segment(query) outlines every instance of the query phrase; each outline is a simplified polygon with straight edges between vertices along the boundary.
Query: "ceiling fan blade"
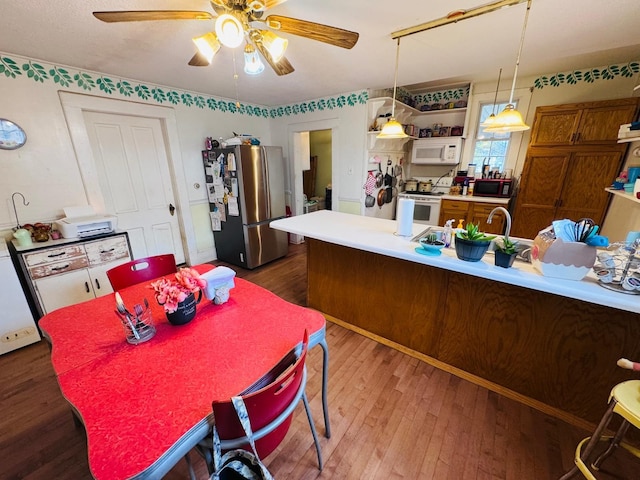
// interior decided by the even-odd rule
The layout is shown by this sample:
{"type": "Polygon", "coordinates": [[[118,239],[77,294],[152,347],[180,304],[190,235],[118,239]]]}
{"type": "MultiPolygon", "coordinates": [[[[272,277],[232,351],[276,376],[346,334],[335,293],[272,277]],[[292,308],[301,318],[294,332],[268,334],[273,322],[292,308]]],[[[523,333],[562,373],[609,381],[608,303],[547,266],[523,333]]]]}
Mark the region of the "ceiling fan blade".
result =
{"type": "Polygon", "coordinates": [[[189,65],[194,66],[208,66],[211,64],[210,63],[204,55],[202,55],[198,50],[188,63],[189,65]]]}
{"type": "Polygon", "coordinates": [[[261,42],[254,42],[257,49],[262,55],[263,57],[272,68],[278,76],[282,76],[291,73],[295,70],[288,60],[284,57],[277,62],[273,62],[272,58],[266,49],[261,42]]]}
{"type": "Polygon", "coordinates": [[[287,0],[265,0],[265,10],[268,9],[272,8],[276,6],[285,2],[287,0]]]}
{"type": "Polygon", "coordinates": [[[155,11],[123,11],[101,12],[93,12],[93,15],[101,21],[110,23],[117,22],[147,21],[164,20],[211,20],[213,17],[210,13],[202,11],[163,11],[159,10],[155,11]]]}
{"type": "Polygon", "coordinates": [[[303,20],[277,15],[270,15],[265,20],[268,26],[273,29],[319,41],[347,49],[351,49],[356,43],[359,37],[359,33],[338,28],[303,20]]]}

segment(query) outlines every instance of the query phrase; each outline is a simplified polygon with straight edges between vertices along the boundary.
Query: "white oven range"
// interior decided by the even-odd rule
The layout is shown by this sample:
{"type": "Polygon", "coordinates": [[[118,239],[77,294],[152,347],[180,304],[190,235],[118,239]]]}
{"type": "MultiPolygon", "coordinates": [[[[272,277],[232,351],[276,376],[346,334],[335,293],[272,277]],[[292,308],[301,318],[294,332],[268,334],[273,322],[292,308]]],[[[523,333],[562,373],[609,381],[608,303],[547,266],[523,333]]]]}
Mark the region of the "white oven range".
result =
{"type": "Polygon", "coordinates": [[[400,198],[406,198],[415,200],[414,213],[414,223],[437,226],[439,221],[441,198],[442,193],[437,192],[427,193],[414,192],[408,193],[403,192],[397,195],[400,198]]]}

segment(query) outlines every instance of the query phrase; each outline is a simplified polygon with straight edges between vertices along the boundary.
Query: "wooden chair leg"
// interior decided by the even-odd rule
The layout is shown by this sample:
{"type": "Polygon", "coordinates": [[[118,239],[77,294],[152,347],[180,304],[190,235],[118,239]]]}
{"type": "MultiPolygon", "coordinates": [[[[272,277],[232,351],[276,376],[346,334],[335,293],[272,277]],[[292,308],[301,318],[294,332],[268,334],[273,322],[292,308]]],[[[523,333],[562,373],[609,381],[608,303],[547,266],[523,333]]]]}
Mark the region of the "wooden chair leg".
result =
{"type": "Polygon", "coordinates": [[[592,452],[598,443],[602,434],[602,433],[610,421],[616,404],[616,400],[612,399],[608,408],[590,439],[585,448],[580,453],[580,443],[578,447],[577,446],[575,459],[576,465],[559,479],[562,480],[569,480],[579,471],[578,462],[584,463],[584,462],[592,452]]]}
{"type": "Polygon", "coordinates": [[[627,431],[630,424],[627,420],[623,420],[614,437],[611,438],[609,446],[606,451],[601,454],[591,465],[594,470],[598,471],[601,465],[618,447],[621,441],[624,437],[627,431]]]}

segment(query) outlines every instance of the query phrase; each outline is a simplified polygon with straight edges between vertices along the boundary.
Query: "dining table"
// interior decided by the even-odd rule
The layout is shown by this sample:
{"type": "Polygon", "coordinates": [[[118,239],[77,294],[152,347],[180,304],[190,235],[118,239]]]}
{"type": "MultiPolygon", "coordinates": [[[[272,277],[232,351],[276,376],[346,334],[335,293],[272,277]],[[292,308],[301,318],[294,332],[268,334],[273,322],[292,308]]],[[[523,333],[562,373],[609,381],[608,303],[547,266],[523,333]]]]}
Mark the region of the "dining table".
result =
{"type": "MultiPolygon", "coordinates": [[[[125,330],[117,313],[115,293],[58,309],[40,318],[39,327],[51,345],[51,361],[63,396],[71,405],[86,432],[89,469],[96,480],[151,479],[161,478],[201,440],[211,433],[212,402],[228,400],[252,385],[271,369],[284,355],[301,342],[305,331],[309,333],[309,348],[319,344],[323,350],[323,371],[322,394],[326,437],[330,436],[327,402],[328,349],[325,336],[326,320],[320,312],[288,302],[262,287],[240,278],[235,278],[228,302],[217,304],[202,297],[193,320],[183,325],[170,325],[162,306],[157,303],[150,282],[132,285],[117,292],[127,308],[148,303],[156,330],[155,336],[142,343],[132,344],[126,341],[125,330]]],[[[215,267],[209,263],[193,267],[201,274],[215,267]]]]}

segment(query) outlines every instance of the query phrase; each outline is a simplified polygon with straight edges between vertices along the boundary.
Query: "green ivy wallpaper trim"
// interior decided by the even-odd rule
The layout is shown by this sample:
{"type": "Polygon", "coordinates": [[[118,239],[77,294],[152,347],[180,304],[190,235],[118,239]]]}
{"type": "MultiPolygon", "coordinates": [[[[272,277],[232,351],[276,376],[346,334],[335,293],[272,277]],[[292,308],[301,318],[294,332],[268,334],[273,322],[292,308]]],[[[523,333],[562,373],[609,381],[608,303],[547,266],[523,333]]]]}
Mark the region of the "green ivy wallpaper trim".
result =
{"type": "Polygon", "coordinates": [[[427,104],[438,102],[445,100],[459,100],[464,98],[468,98],[470,90],[470,86],[459,88],[439,91],[422,94],[413,95],[413,99],[416,105],[427,104]]]}
{"type": "Polygon", "coordinates": [[[185,106],[244,115],[268,118],[277,118],[317,111],[330,110],[366,104],[368,97],[368,91],[357,92],[276,107],[266,107],[240,103],[238,108],[233,100],[218,99],[214,97],[154,85],[150,86],[133,80],[114,79],[102,74],[78,70],[73,73],[68,68],[52,65],[48,68],[38,62],[27,59],[19,66],[18,61],[0,54],[0,74],[14,79],[25,74],[36,82],[43,83],[51,81],[65,88],[78,88],[88,92],[97,89],[108,95],[121,95],[125,97],[135,97],[139,99],[160,104],[181,104],[185,106]]]}
{"type": "Polygon", "coordinates": [[[576,85],[578,82],[593,83],[597,80],[611,80],[617,77],[630,77],[640,72],[640,61],[633,61],[623,65],[613,65],[602,67],[564,72],[557,73],[553,75],[538,77],[534,82],[534,88],[541,89],[547,86],[552,86],[556,87],[565,84],[576,85]]]}

